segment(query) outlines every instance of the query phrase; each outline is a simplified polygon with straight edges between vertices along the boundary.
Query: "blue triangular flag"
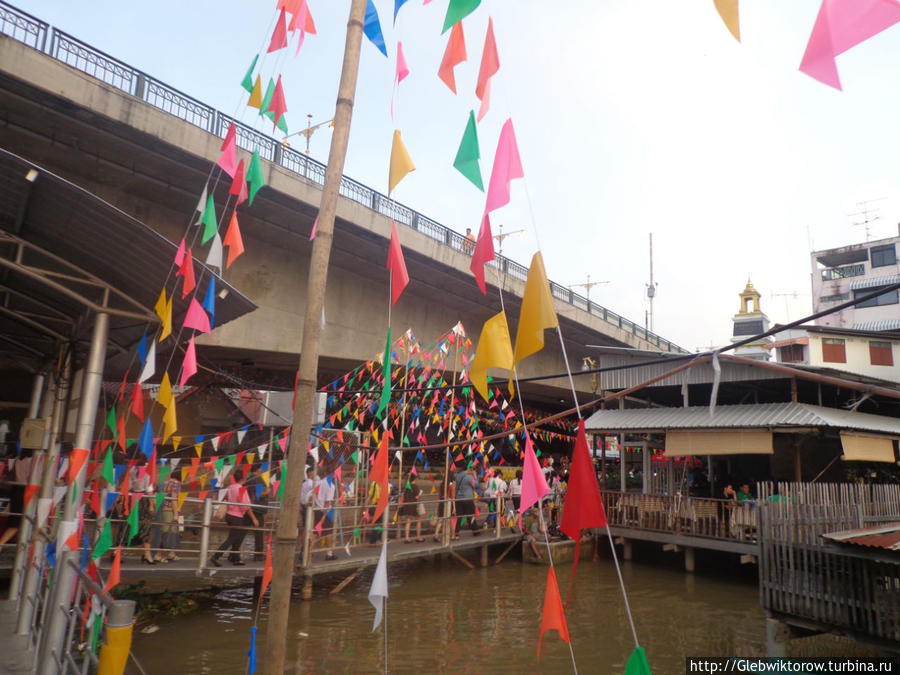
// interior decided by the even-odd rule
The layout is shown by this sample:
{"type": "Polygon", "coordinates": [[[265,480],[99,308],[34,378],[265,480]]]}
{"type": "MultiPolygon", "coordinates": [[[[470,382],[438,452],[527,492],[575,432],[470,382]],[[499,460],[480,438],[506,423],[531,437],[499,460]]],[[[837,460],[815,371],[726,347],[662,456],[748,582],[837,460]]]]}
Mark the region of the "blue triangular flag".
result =
{"type": "Polygon", "coordinates": [[[395,0],[394,21],[395,22],[396,22],[396,18],[398,13],[400,9],[407,1],[408,0],[395,0]]]}
{"type": "Polygon", "coordinates": [[[248,675],[255,675],[257,663],[256,650],[256,638],[257,626],[253,625],[251,628],[251,634],[250,647],[248,653],[248,675]]]}
{"type": "Polygon", "coordinates": [[[372,0],[368,0],[367,5],[364,26],[364,33],[372,43],[374,45],[387,57],[387,52],[385,43],[376,8],[372,0]]]}
{"type": "Polygon", "coordinates": [[[83,532],[83,542],[81,559],[80,560],[78,572],[81,574],[85,567],[87,562],[89,549],[90,549],[90,543],[87,534],[83,532]]]}
{"type": "Polygon", "coordinates": [[[215,289],[214,278],[211,277],[205,298],[201,306],[208,312],[210,319],[210,327],[211,329],[215,327],[215,289]]]}
{"type": "Polygon", "coordinates": [[[199,444],[203,443],[205,439],[205,435],[200,434],[202,435],[196,435],[195,438],[195,444],[199,444]]]}
{"type": "Polygon", "coordinates": [[[105,512],[108,513],[119,496],[119,492],[111,491],[107,493],[106,498],[105,512]]]}
{"type": "Polygon", "coordinates": [[[149,414],[146,419],[139,438],[138,441],[139,448],[144,455],[149,459],[153,450],[153,431],[152,424],[149,414]]]}
{"type": "Polygon", "coordinates": [[[54,567],[56,562],[56,542],[54,541],[47,546],[46,553],[47,561],[50,567],[54,567]]]}
{"type": "Polygon", "coordinates": [[[256,497],[257,501],[259,499],[264,486],[264,485],[260,483],[255,486],[256,488],[256,497]]]}
{"type": "Polygon", "coordinates": [[[147,335],[146,330],[141,339],[137,348],[137,351],[142,367],[145,365],[147,356],[147,335]]]}
{"type": "Polygon", "coordinates": [[[126,465],[120,465],[116,464],[115,466],[114,464],[115,483],[118,484],[127,467],[126,465]]]}

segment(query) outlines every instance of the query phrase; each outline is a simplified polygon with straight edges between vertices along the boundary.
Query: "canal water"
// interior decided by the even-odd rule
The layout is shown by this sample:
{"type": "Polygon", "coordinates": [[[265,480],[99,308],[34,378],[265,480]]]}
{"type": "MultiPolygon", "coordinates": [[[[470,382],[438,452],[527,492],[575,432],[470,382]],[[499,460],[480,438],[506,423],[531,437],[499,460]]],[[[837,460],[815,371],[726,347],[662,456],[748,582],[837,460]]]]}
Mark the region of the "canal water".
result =
{"type": "MultiPolygon", "coordinates": [[[[571,657],[567,645],[552,631],[545,635],[540,662],[536,654],[547,568],[511,560],[487,569],[468,570],[453,560],[388,565],[389,597],[387,613],[387,653],[390,673],[572,673],[571,657]]],[[[765,656],[765,624],[756,584],[755,567],[738,567],[726,558],[698,561],[699,572],[691,575],[682,572],[671,553],[669,564],[623,563],[623,573],[638,633],[654,674],[683,673],[685,656],[765,656]]],[[[335,597],[327,593],[340,579],[317,579],[313,601],[293,600],[288,637],[288,673],[383,673],[385,645],[383,627],[372,633],[374,611],[367,598],[372,572],[368,570],[335,597]]],[[[250,587],[220,591],[211,604],[188,616],[153,619],[159,630],[151,634],[136,632],[133,651],[146,673],[239,675],[244,673],[254,610],[250,587]]],[[[580,562],[573,597],[566,614],[578,671],[584,674],[622,673],[633,644],[612,559],[580,562]]],[[[829,636],[792,641],[793,655],[843,656],[872,654],[854,643],[829,636]]],[[[568,588],[571,564],[556,568],[564,600],[568,588]]],[[[260,620],[258,659],[265,660],[265,610],[260,620]]]]}

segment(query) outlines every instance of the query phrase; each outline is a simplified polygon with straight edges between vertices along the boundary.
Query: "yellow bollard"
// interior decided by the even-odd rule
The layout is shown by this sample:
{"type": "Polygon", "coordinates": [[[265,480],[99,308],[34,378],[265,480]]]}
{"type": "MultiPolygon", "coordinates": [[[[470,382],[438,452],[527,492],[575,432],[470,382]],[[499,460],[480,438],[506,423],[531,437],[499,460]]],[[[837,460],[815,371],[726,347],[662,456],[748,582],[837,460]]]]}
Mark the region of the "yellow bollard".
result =
{"type": "Polygon", "coordinates": [[[107,614],[106,641],[101,647],[97,675],[123,675],[127,662],[132,640],[135,603],[129,600],[116,600],[107,614]]]}

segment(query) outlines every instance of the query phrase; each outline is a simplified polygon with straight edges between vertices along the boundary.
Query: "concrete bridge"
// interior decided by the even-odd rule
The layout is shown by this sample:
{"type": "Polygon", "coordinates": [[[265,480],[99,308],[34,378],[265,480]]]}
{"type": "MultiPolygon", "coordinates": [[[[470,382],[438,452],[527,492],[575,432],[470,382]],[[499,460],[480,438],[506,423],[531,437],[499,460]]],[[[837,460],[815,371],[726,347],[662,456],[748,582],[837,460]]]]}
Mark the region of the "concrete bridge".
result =
{"type": "MultiPolygon", "coordinates": [[[[34,18],[0,2],[0,146],[83,187],[177,243],[184,235],[231,118],[34,18]]],[[[428,345],[460,319],[474,341],[484,320],[497,311],[496,286],[483,297],[472,278],[462,236],[346,177],[341,189],[328,281],[320,370],[323,382],[383,350],[388,276],[384,268],[392,218],[399,226],[411,282],[392,313],[395,332],[411,326],[422,343],[428,345]]],[[[257,305],[258,309],[217,329],[211,338],[198,345],[201,358],[260,382],[287,377],[296,367],[303,326],[311,227],[318,211],[325,166],[249,127],[237,124],[238,155],[246,160],[256,146],[264,162],[267,186],[240,219],[246,253],[224,274],[225,280],[257,305]]],[[[681,348],[556,283],[551,284],[571,366],[579,369],[586,343],[680,352],[681,348]]],[[[487,276],[496,285],[499,274],[505,279],[508,315],[514,325],[528,269],[501,257],[487,276]]],[[[565,371],[558,340],[552,339],[545,350],[523,364],[521,377],[565,371]]],[[[561,379],[526,387],[529,397],[559,404],[569,386],[561,379]]],[[[112,357],[106,379],[123,370],[125,356],[112,357]]],[[[228,186],[215,187],[217,211],[222,210],[228,186]]],[[[587,391],[588,381],[577,383],[587,391]]]]}

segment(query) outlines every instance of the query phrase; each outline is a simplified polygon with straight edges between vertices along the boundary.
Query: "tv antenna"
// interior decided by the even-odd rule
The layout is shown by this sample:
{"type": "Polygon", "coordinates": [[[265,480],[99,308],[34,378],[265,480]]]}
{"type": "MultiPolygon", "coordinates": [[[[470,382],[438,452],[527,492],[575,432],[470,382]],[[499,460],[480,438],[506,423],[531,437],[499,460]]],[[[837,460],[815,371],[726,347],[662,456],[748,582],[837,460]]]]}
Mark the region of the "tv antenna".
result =
{"type": "Polygon", "coordinates": [[[569,291],[575,288],[584,288],[586,293],[586,298],[589,303],[590,301],[590,289],[595,286],[600,285],[607,285],[611,283],[610,281],[591,281],[590,275],[588,273],[586,282],[581,284],[573,284],[568,286],[569,291]]]}
{"type": "Polygon", "coordinates": [[[654,280],[653,273],[653,253],[652,232],[649,235],[649,251],[650,273],[650,279],[649,283],[645,285],[647,297],[649,301],[649,310],[645,317],[645,329],[653,332],[654,328],[653,317],[653,303],[658,285],[654,280]]]}
{"type": "Polygon", "coordinates": [[[886,197],[882,197],[869,200],[859,201],[856,205],[859,209],[857,213],[848,214],[850,217],[861,216],[863,220],[853,221],[853,226],[860,226],[864,227],[867,242],[871,240],[871,233],[870,224],[882,218],[878,213],[879,209],[875,208],[870,208],[870,204],[887,199],[886,197]]]}

